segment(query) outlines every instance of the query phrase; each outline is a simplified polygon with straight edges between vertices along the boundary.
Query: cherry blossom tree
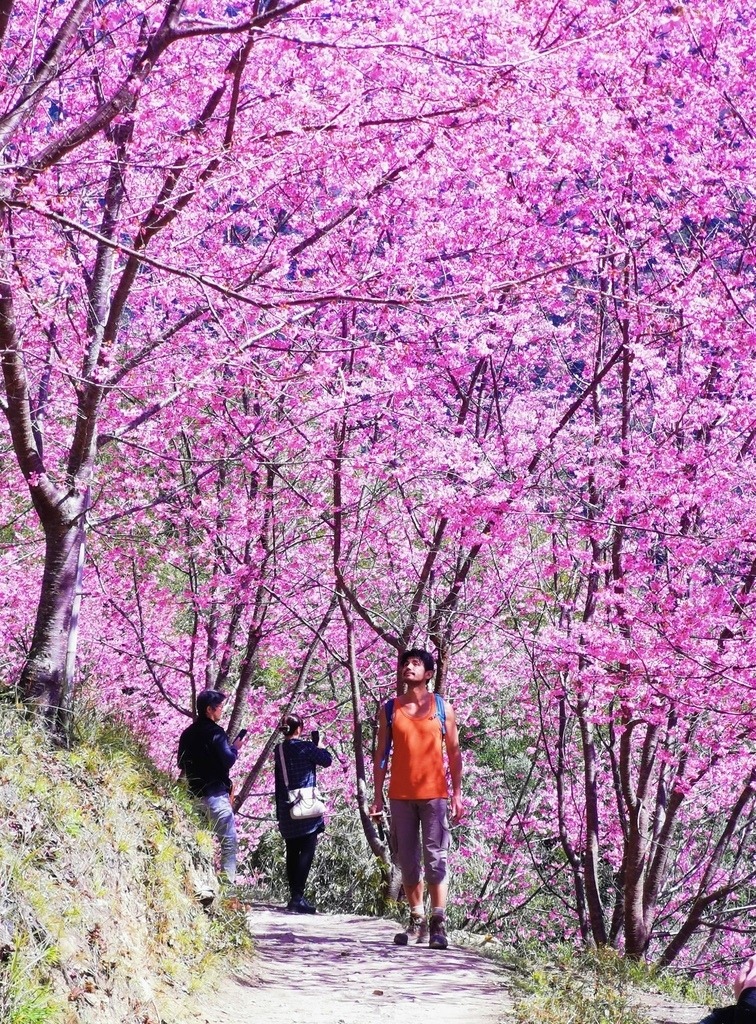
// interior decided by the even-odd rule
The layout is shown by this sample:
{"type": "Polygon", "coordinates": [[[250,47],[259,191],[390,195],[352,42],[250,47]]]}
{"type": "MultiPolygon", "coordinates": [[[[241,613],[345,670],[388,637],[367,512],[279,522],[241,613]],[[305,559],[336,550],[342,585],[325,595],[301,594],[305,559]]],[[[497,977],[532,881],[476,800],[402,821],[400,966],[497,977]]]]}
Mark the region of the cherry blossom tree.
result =
{"type": "MultiPolygon", "coordinates": [[[[9,100],[0,128],[6,154],[4,281],[2,319],[6,409],[14,450],[46,538],[45,570],[31,645],[21,678],[26,694],[65,716],[70,701],[75,609],[88,514],[101,497],[91,491],[99,452],[136,441],[145,424],[170,405],[182,413],[203,367],[227,363],[229,347],[240,357],[293,321],[310,319],[319,306],[349,293],[376,273],[359,267],[348,244],[320,270],[307,264],[310,249],[334,233],[357,234],[368,207],[430,149],[433,124],[477,103],[474,96],[458,98],[453,110],[433,85],[412,98],[410,77],[401,87],[409,109],[391,117],[386,106],[396,89],[377,80],[366,92],[363,69],[333,62],[344,27],[357,30],[353,46],[373,49],[372,23],[354,4],[338,11],[298,0],[288,5],[267,4],[213,11],[176,2],[148,13],[113,2],[93,12],[83,2],[66,9],[11,6],[4,24],[9,100]],[[337,129],[363,144],[364,166],[334,169],[330,134],[337,129]],[[384,136],[392,125],[416,125],[417,145],[408,137],[406,153],[386,159],[384,136]],[[272,31],[278,23],[290,25],[294,38],[272,31]],[[297,76],[309,65],[306,89],[297,86],[297,76]],[[345,124],[333,123],[337,95],[345,124]],[[213,271],[203,271],[212,252],[213,271]]],[[[400,31],[401,18],[386,20],[390,40],[400,31]]]]}
{"type": "Polygon", "coordinates": [[[437,686],[454,702],[462,729],[470,797],[478,803],[461,838],[461,855],[484,865],[456,897],[471,923],[485,918],[514,935],[569,935],[696,971],[740,953],[751,937],[753,791],[754,375],[753,16],[735,3],[665,4],[600,0],[521,4],[479,1],[453,12],[436,1],[398,5],[302,0],[288,4],[169,6],[144,12],[126,4],[10,7],[3,23],[3,278],[0,311],[8,448],[3,454],[6,589],[3,635],[28,696],[66,718],[71,702],[77,616],[82,664],[105,704],[138,718],[164,764],[202,685],[233,688],[232,726],[254,721],[240,802],[256,811],[279,715],[292,701],[326,723],[345,766],[342,791],[379,857],[386,849],[364,814],[375,714],[396,685],[396,653],[417,642],[438,654],[437,686]],[[33,589],[38,528],[45,534],[40,602],[33,589]]]}

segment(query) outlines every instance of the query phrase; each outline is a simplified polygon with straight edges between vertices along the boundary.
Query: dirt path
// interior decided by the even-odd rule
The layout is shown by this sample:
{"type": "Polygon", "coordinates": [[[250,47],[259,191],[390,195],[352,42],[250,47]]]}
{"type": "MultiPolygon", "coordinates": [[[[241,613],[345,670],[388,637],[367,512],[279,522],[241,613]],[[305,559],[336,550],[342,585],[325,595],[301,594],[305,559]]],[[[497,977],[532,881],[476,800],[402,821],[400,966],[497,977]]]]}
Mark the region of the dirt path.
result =
{"type": "MultiPolygon", "coordinates": [[[[433,951],[424,946],[405,948],[394,946],[392,940],[398,925],[390,921],[346,915],[293,915],[278,907],[256,906],[248,912],[248,925],[258,953],[249,976],[228,978],[196,1007],[202,1024],[311,1024],[315,1021],[332,1024],[405,1024],[412,1019],[437,1024],[514,1024],[513,1002],[506,988],[507,974],[471,949],[452,946],[446,951],[433,951]]],[[[636,1000],[654,1024],[695,1024],[708,1012],[702,1007],[680,1005],[661,995],[639,992],[636,1000]]]]}
{"type": "Polygon", "coordinates": [[[691,1004],[682,1005],[673,1001],[670,997],[659,994],[640,992],[636,996],[635,1001],[636,1005],[646,1012],[653,1024],[698,1024],[709,1012],[708,1008],[691,1004]]]}
{"type": "Polygon", "coordinates": [[[294,915],[277,908],[255,907],[248,914],[249,927],[257,945],[256,977],[226,980],[203,1008],[200,1019],[210,1024],[247,1024],[254,1020],[267,1024],[365,1024],[406,1024],[410,1019],[442,1024],[509,1024],[512,1001],[503,986],[503,975],[491,963],[470,950],[452,947],[445,951],[429,950],[427,946],[406,948],[393,946],[392,938],[398,926],[390,921],[341,915],[294,915]]]}

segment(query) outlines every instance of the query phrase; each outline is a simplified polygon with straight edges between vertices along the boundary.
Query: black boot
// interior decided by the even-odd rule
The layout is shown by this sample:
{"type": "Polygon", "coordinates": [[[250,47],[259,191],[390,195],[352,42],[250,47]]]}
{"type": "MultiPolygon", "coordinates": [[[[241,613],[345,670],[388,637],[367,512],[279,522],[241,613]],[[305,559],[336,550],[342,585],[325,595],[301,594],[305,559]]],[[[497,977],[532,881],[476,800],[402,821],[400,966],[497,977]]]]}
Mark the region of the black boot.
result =
{"type": "Polygon", "coordinates": [[[296,896],[291,899],[287,905],[287,910],[297,913],[304,914],[316,914],[316,908],[312,905],[302,896],[296,896]]]}

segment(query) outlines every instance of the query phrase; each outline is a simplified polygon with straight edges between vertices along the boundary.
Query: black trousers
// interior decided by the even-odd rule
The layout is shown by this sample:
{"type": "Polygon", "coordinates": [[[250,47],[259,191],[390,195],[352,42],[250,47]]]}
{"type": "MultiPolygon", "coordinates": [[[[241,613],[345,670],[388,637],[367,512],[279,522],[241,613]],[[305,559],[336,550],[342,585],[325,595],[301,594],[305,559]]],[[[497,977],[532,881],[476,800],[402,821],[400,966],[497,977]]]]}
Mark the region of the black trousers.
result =
{"type": "Polygon", "coordinates": [[[736,1005],[714,1010],[699,1024],[756,1024],[756,989],[748,988],[742,992],[736,1005]]]}
{"type": "Polygon", "coordinates": [[[285,839],[286,853],[286,872],[292,900],[303,896],[314,857],[317,841],[317,831],[312,833],[299,837],[285,839]]]}

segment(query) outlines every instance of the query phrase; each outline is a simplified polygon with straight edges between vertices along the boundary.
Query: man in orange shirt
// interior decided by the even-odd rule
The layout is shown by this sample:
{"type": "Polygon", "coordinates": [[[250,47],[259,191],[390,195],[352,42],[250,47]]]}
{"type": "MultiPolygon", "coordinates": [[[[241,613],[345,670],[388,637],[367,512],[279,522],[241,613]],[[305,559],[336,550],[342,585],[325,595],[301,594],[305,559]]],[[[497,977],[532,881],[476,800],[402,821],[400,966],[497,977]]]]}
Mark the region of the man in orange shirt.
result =
{"type": "MultiPolygon", "coordinates": [[[[389,788],[392,839],[410,909],[409,927],[393,937],[397,945],[421,943],[428,937],[429,931],[424,909],[424,884],[421,869],[423,861],[431,902],[429,947],[446,950],[447,853],[450,839],[448,816],[449,802],[453,822],[459,821],[463,810],[461,790],[462,763],[455,715],[451,706],[427,689],[435,667],[433,656],[425,650],[411,649],[400,656],[400,670],[406,692],[394,700],[391,718],[391,774],[389,788]],[[444,744],[453,788],[450,801],[443,756],[444,744]]],[[[375,799],[369,813],[376,816],[384,812],[383,787],[387,768],[389,732],[385,706],[380,712],[374,771],[375,799]]]]}

